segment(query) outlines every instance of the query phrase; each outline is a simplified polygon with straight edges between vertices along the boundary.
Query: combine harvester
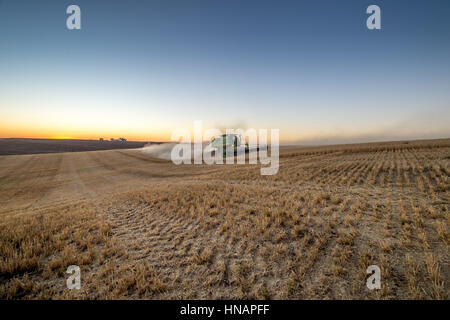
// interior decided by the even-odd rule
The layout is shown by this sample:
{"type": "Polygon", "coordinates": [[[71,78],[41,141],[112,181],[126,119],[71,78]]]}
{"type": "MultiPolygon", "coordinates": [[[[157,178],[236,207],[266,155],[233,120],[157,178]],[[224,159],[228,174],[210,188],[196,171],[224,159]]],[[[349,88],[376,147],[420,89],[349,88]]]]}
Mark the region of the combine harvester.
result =
{"type": "MultiPolygon", "coordinates": [[[[215,152],[222,150],[223,156],[225,159],[227,156],[227,147],[229,150],[233,150],[235,157],[238,153],[238,148],[244,147],[245,153],[251,152],[260,150],[258,146],[249,146],[245,141],[241,134],[223,134],[223,135],[215,137],[207,148],[211,148],[215,152]]],[[[228,155],[231,156],[231,154],[228,155]]]]}

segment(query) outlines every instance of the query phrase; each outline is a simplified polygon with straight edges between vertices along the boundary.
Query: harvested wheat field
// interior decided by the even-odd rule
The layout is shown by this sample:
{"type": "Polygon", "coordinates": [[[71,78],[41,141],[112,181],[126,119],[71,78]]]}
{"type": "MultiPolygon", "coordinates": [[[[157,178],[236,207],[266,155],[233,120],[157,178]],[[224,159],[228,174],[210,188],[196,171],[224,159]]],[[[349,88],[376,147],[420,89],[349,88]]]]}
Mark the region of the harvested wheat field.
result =
{"type": "Polygon", "coordinates": [[[279,174],[261,177],[258,165],[174,165],[169,161],[151,158],[138,150],[118,150],[49,154],[1,156],[0,164],[0,299],[54,298],[105,299],[129,298],[136,299],[449,299],[450,266],[449,253],[450,236],[449,191],[450,139],[442,140],[381,143],[319,147],[281,147],[279,174]],[[81,290],[67,290],[66,285],[68,265],[78,265],[81,269],[81,290]],[[378,265],[381,269],[381,289],[371,291],[366,286],[368,265],[378,265]]]}

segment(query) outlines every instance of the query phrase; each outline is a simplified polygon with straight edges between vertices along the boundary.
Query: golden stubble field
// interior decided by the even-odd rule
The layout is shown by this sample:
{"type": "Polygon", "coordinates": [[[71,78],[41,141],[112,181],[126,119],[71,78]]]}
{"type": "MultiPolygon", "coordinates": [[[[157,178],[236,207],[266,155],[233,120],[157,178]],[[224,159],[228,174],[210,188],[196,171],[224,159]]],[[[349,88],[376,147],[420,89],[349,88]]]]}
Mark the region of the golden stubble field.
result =
{"type": "Polygon", "coordinates": [[[0,299],[74,298],[79,299],[230,299],[449,299],[450,266],[449,251],[449,189],[450,139],[426,141],[381,143],[308,148],[284,147],[280,149],[280,169],[276,176],[260,176],[259,165],[174,165],[168,161],[150,158],[138,150],[120,150],[0,157],[0,299]],[[381,290],[370,291],[366,286],[366,267],[373,264],[381,266],[381,290]],[[66,289],[67,267],[73,264],[81,267],[81,291],[66,289]]]}

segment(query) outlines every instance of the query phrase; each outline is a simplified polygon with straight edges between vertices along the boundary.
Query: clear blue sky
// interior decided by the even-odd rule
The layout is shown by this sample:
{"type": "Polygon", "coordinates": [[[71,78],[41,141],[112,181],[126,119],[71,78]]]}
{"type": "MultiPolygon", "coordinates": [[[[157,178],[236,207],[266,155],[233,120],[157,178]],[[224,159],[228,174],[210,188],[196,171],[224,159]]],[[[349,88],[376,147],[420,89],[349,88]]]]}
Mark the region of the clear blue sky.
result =
{"type": "Polygon", "coordinates": [[[43,1],[0,0],[0,136],[96,138],[100,136],[126,136],[133,139],[170,139],[171,130],[181,127],[191,129],[194,120],[203,120],[205,127],[230,127],[279,128],[281,139],[288,142],[319,143],[441,137],[450,137],[450,1],[355,0],[331,1],[191,0],[131,1],[65,0],[43,1]],[[69,31],[66,27],[66,7],[75,3],[81,7],[82,30],[69,31]],[[366,25],[366,9],[371,3],[381,6],[381,30],[367,30],[366,25]]]}

